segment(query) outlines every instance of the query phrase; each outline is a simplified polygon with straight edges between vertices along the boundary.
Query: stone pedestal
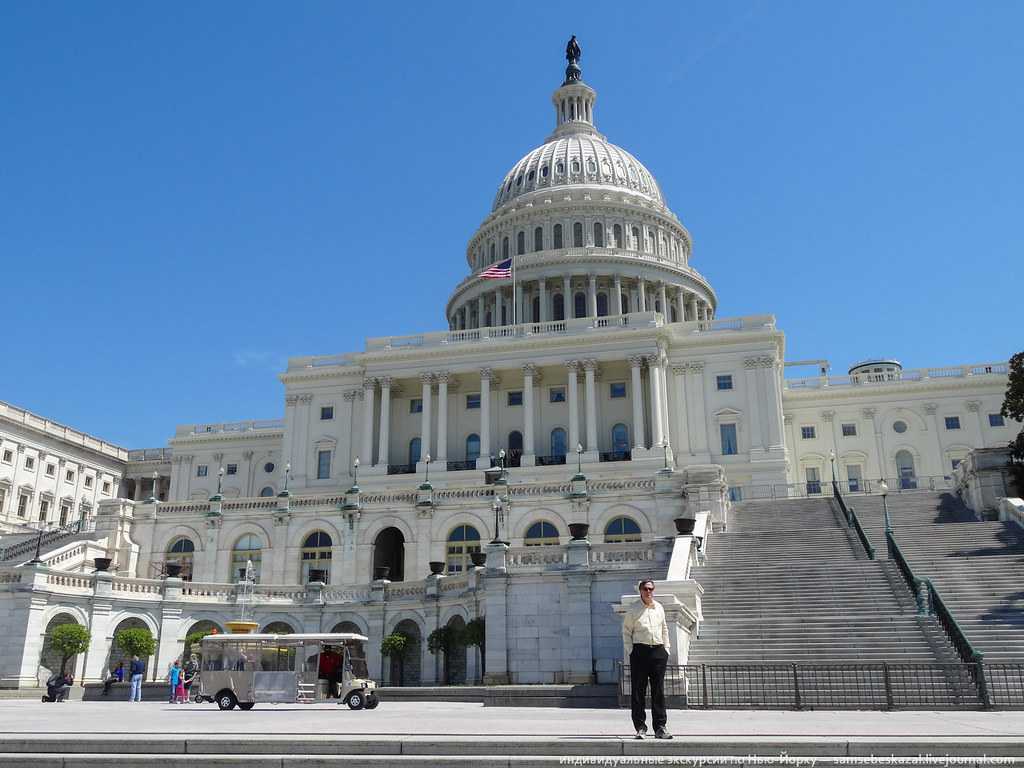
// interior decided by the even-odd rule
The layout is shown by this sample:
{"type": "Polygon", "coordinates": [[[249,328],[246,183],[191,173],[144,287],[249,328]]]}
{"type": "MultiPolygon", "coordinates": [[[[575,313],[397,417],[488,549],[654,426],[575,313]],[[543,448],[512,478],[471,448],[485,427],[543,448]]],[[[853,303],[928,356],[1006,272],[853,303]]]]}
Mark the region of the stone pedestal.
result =
{"type": "Polygon", "coordinates": [[[508,599],[507,560],[508,545],[503,543],[491,543],[484,546],[487,556],[487,564],[485,570],[485,577],[487,601],[486,623],[485,664],[487,672],[484,678],[485,685],[501,685],[510,683],[509,656],[509,649],[508,645],[509,633],[508,621],[509,611],[508,599]]]}

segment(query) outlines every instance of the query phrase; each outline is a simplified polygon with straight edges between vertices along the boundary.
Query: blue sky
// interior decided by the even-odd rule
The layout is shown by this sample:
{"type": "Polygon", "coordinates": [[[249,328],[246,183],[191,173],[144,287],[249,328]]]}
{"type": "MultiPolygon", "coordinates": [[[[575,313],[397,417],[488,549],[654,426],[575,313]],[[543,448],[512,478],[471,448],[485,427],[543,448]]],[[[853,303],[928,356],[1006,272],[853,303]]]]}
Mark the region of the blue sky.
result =
{"type": "Polygon", "coordinates": [[[828,357],[836,373],[866,355],[896,355],[909,367],[1001,360],[1024,347],[1021,317],[1024,190],[1022,2],[474,3],[62,2],[4,2],[0,8],[0,242],[4,352],[0,359],[1,398],[129,447],[162,446],[179,423],[278,417],[283,413],[282,386],[275,377],[288,356],[361,350],[364,337],[441,329],[447,293],[466,273],[464,244],[487,213],[503,173],[552,130],[551,92],[561,81],[565,40],[573,33],[582,41],[584,79],[598,90],[597,127],[653,170],[672,208],[695,237],[693,265],[710,279],[719,296],[719,317],[772,312],[787,333],[787,359],[828,357]]]}

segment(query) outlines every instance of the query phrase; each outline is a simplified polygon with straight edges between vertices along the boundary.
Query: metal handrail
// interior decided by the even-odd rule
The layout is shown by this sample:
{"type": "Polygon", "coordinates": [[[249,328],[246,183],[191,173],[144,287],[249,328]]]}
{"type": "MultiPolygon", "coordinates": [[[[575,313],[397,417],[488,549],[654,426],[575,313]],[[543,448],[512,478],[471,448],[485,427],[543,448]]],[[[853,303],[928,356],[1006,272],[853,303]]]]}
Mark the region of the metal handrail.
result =
{"type": "Polygon", "coordinates": [[[30,539],[9,546],[0,550],[0,562],[5,562],[20,555],[33,552],[38,543],[41,546],[52,544],[68,536],[75,535],[83,531],[84,518],[80,518],[69,525],[49,531],[44,532],[41,538],[37,534],[30,539]]]}
{"type": "Polygon", "coordinates": [[[853,508],[847,506],[839,490],[838,481],[832,480],[833,491],[833,495],[843,513],[849,527],[852,527],[856,531],[869,560],[875,560],[875,550],[868,539],[853,508]]]}

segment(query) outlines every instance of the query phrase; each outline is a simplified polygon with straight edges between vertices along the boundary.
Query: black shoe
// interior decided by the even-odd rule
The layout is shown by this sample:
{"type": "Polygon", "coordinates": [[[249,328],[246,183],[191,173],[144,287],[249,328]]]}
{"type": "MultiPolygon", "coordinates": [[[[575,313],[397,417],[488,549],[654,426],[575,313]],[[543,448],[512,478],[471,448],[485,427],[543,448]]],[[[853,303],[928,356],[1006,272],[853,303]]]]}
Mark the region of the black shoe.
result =
{"type": "Polygon", "coordinates": [[[663,728],[658,728],[655,732],[655,739],[666,739],[670,740],[674,737],[663,728]]]}
{"type": "Polygon", "coordinates": [[[643,727],[636,730],[635,740],[642,740],[648,732],[647,727],[643,727]]]}

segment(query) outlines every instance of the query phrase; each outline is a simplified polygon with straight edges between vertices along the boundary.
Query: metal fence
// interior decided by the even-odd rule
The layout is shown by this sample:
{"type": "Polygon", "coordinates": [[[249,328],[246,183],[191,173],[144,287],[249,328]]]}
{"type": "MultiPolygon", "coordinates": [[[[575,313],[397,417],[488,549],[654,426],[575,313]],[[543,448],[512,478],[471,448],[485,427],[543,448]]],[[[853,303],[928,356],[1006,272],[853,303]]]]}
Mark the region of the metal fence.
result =
{"type": "MultiPolygon", "coordinates": [[[[881,482],[885,483],[889,493],[893,494],[949,490],[955,488],[955,480],[950,476],[907,476],[885,478],[881,480],[858,479],[854,480],[837,480],[839,491],[845,495],[878,495],[881,491],[881,482]]],[[[813,480],[791,484],[758,484],[730,486],[729,491],[730,499],[735,502],[741,501],[823,497],[831,495],[830,481],[822,480],[813,480]]]]}
{"type": "MultiPolygon", "coordinates": [[[[871,664],[747,664],[720,665],[710,664],[668,665],[665,679],[666,706],[676,708],[767,709],[860,709],[879,710],[902,709],[980,709],[989,708],[1024,709],[1024,664],[960,664],[875,663],[871,664]]],[[[629,707],[631,685],[630,666],[619,662],[619,706],[629,707]]]]}

